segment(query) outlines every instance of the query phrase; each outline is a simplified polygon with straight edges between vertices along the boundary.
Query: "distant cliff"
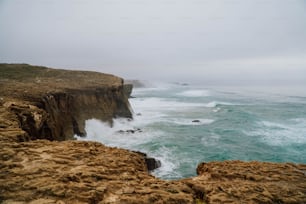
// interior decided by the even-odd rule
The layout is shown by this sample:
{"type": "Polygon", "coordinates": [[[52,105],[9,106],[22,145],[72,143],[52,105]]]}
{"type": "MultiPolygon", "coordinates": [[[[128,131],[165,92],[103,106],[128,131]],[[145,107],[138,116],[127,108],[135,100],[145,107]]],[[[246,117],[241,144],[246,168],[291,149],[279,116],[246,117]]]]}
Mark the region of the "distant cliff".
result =
{"type": "Polygon", "coordinates": [[[125,83],[124,86],[124,91],[127,97],[130,98],[132,93],[133,88],[133,84],[131,84],[125,83]]]}

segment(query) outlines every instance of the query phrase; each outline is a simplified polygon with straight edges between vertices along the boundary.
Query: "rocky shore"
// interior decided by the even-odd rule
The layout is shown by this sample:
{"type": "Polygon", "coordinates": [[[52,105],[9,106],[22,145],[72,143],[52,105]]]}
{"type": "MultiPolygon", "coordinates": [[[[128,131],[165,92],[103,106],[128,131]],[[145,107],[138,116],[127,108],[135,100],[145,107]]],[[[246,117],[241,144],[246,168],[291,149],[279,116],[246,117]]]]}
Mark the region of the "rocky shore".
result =
{"type": "Polygon", "coordinates": [[[50,203],[198,203],[306,203],[306,164],[231,161],[200,163],[197,169],[198,176],[175,181],[163,181],[149,174],[148,161],[145,154],[117,148],[111,148],[99,143],[72,140],[74,134],[85,136],[85,119],[96,118],[111,123],[114,117],[125,117],[132,118],[128,97],[131,93],[131,86],[126,86],[121,78],[115,76],[93,72],[70,71],[31,66],[23,64],[0,64],[0,203],[29,203],[33,204],[50,203]]]}

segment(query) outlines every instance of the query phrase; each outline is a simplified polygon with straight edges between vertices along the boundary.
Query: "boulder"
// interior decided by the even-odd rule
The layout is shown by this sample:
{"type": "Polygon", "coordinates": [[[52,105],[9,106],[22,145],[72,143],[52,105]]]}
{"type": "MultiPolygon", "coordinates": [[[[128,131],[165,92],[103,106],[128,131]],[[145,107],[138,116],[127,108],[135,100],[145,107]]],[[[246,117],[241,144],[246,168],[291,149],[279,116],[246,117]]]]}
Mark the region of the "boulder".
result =
{"type": "Polygon", "coordinates": [[[158,160],[154,158],[148,157],[146,157],[145,160],[148,170],[149,171],[151,171],[160,167],[161,167],[161,162],[158,160]]]}

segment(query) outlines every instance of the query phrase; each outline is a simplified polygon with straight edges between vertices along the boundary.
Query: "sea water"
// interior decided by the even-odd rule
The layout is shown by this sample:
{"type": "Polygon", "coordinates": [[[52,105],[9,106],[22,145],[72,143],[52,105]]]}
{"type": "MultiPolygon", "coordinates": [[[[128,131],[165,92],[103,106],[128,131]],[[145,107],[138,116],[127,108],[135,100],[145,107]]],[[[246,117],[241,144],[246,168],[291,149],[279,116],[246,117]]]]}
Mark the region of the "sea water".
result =
{"type": "Polygon", "coordinates": [[[147,88],[137,88],[133,90],[133,97],[130,101],[134,114],[134,119],[130,121],[122,118],[115,119],[113,127],[94,119],[86,121],[87,137],[79,139],[98,141],[109,146],[118,147],[145,152],[150,156],[160,160],[162,165],[152,173],[156,176],[165,179],[177,179],[196,175],[196,167],[201,162],[230,160],[284,162],[306,163],[306,89],[299,89],[284,87],[269,88],[263,87],[215,87],[189,86],[177,84],[161,84],[147,88]],[[135,132],[126,132],[126,130],[135,130],[135,132]]]}

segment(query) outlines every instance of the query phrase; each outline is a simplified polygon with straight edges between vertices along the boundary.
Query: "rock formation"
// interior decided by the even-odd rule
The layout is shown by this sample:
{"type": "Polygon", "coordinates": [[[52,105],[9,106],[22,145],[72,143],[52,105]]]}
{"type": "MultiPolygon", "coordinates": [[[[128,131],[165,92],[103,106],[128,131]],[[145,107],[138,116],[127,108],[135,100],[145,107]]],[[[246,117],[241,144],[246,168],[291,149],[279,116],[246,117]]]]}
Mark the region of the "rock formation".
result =
{"type": "Polygon", "coordinates": [[[112,117],[132,117],[126,94],[123,87],[123,80],[115,76],[89,72],[57,70],[41,67],[22,65],[0,64],[0,203],[29,203],[33,204],[48,203],[142,203],[278,203],[306,203],[306,165],[302,164],[231,161],[202,163],[197,168],[198,176],[176,181],[163,181],[149,174],[149,164],[156,167],[160,165],[155,159],[147,158],[145,154],[117,148],[106,147],[101,143],[69,140],[75,134],[84,135],[84,121],[89,118],[95,118],[112,123],[112,117]]]}
{"type": "Polygon", "coordinates": [[[206,203],[290,203],[306,203],[306,164],[278,163],[273,163],[253,161],[252,162],[232,161],[225,161],[223,162],[212,162],[199,164],[197,168],[197,172],[199,176],[189,179],[186,183],[200,195],[206,203]]]}
{"type": "Polygon", "coordinates": [[[42,67],[31,67],[27,65],[19,65],[1,64],[1,90],[2,106],[16,117],[15,119],[21,123],[21,129],[27,133],[28,137],[53,140],[63,140],[72,139],[74,134],[82,136],[86,134],[84,128],[86,119],[95,118],[112,123],[112,118],[117,117],[132,117],[127,97],[124,91],[123,80],[115,76],[92,72],[71,71],[50,69],[42,67]]]}
{"type": "Polygon", "coordinates": [[[123,85],[124,89],[124,92],[128,98],[130,98],[132,93],[133,88],[133,84],[125,84],[123,85]]]}
{"type": "Polygon", "coordinates": [[[99,143],[91,142],[70,141],[56,142],[58,141],[37,140],[23,143],[7,143],[5,146],[1,144],[0,198],[3,203],[13,203],[17,201],[20,203],[72,203],[154,203],[193,203],[193,198],[190,187],[183,183],[162,181],[153,177],[148,174],[145,163],[141,155],[127,150],[107,147],[99,143]]]}

